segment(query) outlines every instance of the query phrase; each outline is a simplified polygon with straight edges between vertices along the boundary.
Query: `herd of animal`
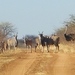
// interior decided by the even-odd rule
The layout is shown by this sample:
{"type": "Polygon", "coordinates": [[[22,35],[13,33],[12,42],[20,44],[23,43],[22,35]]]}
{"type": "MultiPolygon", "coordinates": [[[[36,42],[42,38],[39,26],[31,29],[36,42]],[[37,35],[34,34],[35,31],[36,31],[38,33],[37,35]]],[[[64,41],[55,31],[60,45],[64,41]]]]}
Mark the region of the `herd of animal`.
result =
{"type": "MultiPolygon", "coordinates": [[[[44,36],[43,33],[39,33],[39,37],[35,38],[35,46],[34,44],[35,51],[35,53],[38,46],[40,50],[40,45],[41,45],[43,49],[42,48],[42,52],[44,52],[44,48],[46,45],[47,49],[47,52],[51,51],[49,49],[51,45],[53,45],[57,48],[54,50],[54,52],[59,51],[60,37],[59,36],[54,34],[55,35],[49,36],[44,36]]],[[[0,42],[0,47],[2,52],[4,52],[4,50],[9,49],[10,51],[12,45],[15,50],[16,50],[17,45],[18,47],[18,42],[17,35],[16,35],[12,38],[8,38],[7,40],[3,41],[0,42]]],[[[70,40],[74,41],[75,39],[75,34],[65,34],[67,33],[67,29],[68,25],[66,25],[66,29],[64,35],[64,36],[67,41],[72,41],[70,40]]],[[[23,38],[23,41],[27,49],[28,45],[29,46],[31,47],[31,51],[32,53],[32,44],[33,44],[31,39],[25,38],[23,38]]]]}
{"type": "Polygon", "coordinates": [[[51,45],[55,45],[56,49],[58,49],[59,52],[59,43],[60,39],[59,36],[55,35],[55,34],[50,37],[49,36],[45,37],[42,32],[41,34],[40,32],[39,37],[40,35],[40,42],[37,42],[37,45],[40,45],[41,44],[43,48],[42,52],[44,52],[44,48],[46,45],[48,53],[49,51],[49,49],[51,45]]]}

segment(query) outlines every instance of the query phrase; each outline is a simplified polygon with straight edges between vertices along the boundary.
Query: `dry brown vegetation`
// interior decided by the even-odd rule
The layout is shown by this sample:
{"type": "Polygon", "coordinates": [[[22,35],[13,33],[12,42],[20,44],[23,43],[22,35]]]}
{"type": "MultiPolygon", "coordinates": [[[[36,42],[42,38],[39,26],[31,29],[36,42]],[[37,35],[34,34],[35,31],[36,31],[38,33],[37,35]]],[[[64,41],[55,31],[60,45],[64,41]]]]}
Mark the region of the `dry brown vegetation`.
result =
{"type": "MultiPolygon", "coordinates": [[[[64,22],[63,24],[64,26],[63,27],[56,30],[56,34],[59,35],[60,39],[60,42],[64,44],[68,44],[68,43],[65,39],[64,35],[65,29],[65,25],[68,25],[68,29],[67,34],[71,34],[71,33],[75,34],[75,16],[74,15],[70,15],[70,16],[69,20],[64,22]]],[[[70,41],[69,45],[71,43],[70,41]]],[[[73,43],[74,43],[74,42],[73,41],[73,43]]]]}
{"type": "MultiPolygon", "coordinates": [[[[45,53],[43,53],[38,50],[35,52],[34,53],[34,48],[31,50],[33,50],[31,54],[30,50],[28,50],[28,52],[26,52],[27,50],[24,48],[19,48],[16,50],[15,51],[13,50],[8,51],[8,50],[3,53],[0,54],[0,72],[1,72],[7,69],[8,69],[7,72],[8,70],[9,72],[8,65],[12,65],[10,64],[12,63],[14,67],[14,63],[13,62],[17,63],[16,62],[14,62],[18,60],[18,62],[22,62],[19,60],[32,60],[35,58],[31,59],[31,58],[28,59],[29,55],[31,57],[33,54],[33,57],[36,53],[37,62],[35,61],[31,66],[29,70],[25,69],[27,70],[27,73],[30,73],[25,75],[35,75],[35,73],[39,73],[36,75],[39,75],[43,73],[44,71],[47,72],[44,67],[49,64],[45,62],[50,61],[54,59],[50,57],[54,57],[55,59],[56,55],[60,55],[61,56],[63,54],[67,55],[68,54],[74,54],[75,52],[75,48],[71,46],[73,45],[73,43],[70,47],[69,45],[60,44],[60,49],[59,53],[57,53],[53,54],[53,52],[55,48],[56,47],[52,46],[50,48],[51,52],[49,53],[48,54],[46,48],[44,52],[45,53]],[[39,68],[34,67],[36,66],[39,68]],[[39,63],[41,64],[38,64],[39,63]]],[[[19,70],[21,70],[20,67],[19,70]]],[[[48,70],[50,70],[49,68],[48,70]]],[[[6,73],[5,75],[7,75],[6,73]]],[[[27,64],[28,66],[28,63],[27,64]]],[[[11,71],[12,73],[12,70],[11,71]]]]}
{"type": "MultiPolygon", "coordinates": [[[[5,64],[7,64],[12,61],[20,57],[21,56],[20,53],[26,53],[27,54],[26,50],[27,51],[25,48],[17,48],[17,50],[7,50],[3,53],[0,54],[0,68],[1,70],[3,66],[4,68],[5,64]]],[[[74,48],[72,43],[71,46],[62,44],[58,45],[60,46],[60,51],[58,52],[67,53],[75,53],[75,46],[74,48]]],[[[54,51],[55,47],[53,46],[51,46],[50,49],[52,52],[54,51]]],[[[47,49],[46,51],[47,48],[45,46],[45,51],[43,52],[47,53],[47,49]]],[[[34,52],[34,48],[33,47],[32,54],[34,52]]],[[[28,52],[30,53],[30,49],[28,52]]],[[[38,50],[38,49],[37,48],[37,50],[38,50]]],[[[40,53],[41,53],[41,52],[40,51],[40,53]]]]}
{"type": "Polygon", "coordinates": [[[10,62],[18,58],[19,54],[20,53],[24,51],[24,49],[21,49],[17,48],[17,50],[12,50],[14,49],[11,50],[7,50],[3,52],[5,53],[0,53],[0,70],[2,70],[2,66],[3,67],[10,62]]]}

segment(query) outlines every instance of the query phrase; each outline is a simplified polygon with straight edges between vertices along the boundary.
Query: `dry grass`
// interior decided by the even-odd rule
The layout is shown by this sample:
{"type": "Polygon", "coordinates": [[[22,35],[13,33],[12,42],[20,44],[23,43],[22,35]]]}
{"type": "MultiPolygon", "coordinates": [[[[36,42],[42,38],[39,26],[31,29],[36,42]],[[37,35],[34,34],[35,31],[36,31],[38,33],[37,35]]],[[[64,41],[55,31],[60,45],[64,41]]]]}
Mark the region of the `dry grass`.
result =
{"type": "MultiPolygon", "coordinates": [[[[17,59],[18,56],[17,55],[22,52],[25,52],[25,49],[20,48],[22,49],[18,48],[17,50],[8,50],[3,53],[0,54],[0,70],[2,68],[4,64],[7,64],[12,61],[16,59],[17,59]]],[[[67,53],[75,53],[75,49],[74,44],[66,45],[62,44],[58,45],[60,46],[60,52],[67,53]]],[[[52,52],[55,48],[55,46],[51,46],[50,49],[52,52]]],[[[47,48],[45,46],[45,51],[43,51],[47,53],[47,48]]],[[[46,55],[48,56],[46,57],[52,57],[50,56],[46,55]]],[[[42,50],[42,47],[41,48],[42,50]]]]}
{"type": "Polygon", "coordinates": [[[69,44],[71,45],[67,44],[66,45],[64,44],[60,44],[60,50],[64,51],[64,53],[74,53],[75,52],[75,48],[74,44],[69,44]]]}
{"type": "MultiPolygon", "coordinates": [[[[66,44],[59,44],[59,48],[60,52],[67,53],[74,53],[75,51],[75,45],[72,43],[68,43],[66,44]]],[[[52,44],[49,48],[50,51],[52,51],[56,50],[56,47],[53,45],[52,44]]],[[[44,52],[47,52],[47,47],[45,45],[44,50],[44,52]]],[[[43,49],[43,48],[44,47],[40,46],[41,52],[43,49]]],[[[38,47],[37,49],[39,49],[38,47]]]]}
{"type": "Polygon", "coordinates": [[[17,50],[8,50],[3,52],[5,53],[1,53],[0,56],[0,70],[2,68],[4,64],[8,64],[11,60],[12,61],[16,59],[18,57],[14,55],[18,54],[23,51],[24,50],[22,50],[18,48],[17,50]]]}

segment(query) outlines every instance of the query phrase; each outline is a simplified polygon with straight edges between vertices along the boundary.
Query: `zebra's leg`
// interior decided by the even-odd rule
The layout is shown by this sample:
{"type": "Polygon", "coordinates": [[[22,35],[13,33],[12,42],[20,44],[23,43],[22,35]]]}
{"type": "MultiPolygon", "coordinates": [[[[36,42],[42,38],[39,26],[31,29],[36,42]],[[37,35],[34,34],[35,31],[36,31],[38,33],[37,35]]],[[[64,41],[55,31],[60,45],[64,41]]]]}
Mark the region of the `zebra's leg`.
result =
{"type": "Polygon", "coordinates": [[[57,48],[53,50],[55,51],[53,52],[56,52],[58,50],[59,52],[59,46],[54,46],[57,48]]]}
{"type": "Polygon", "coordinates": [[[35,45],[35,53],[36,51],[37,45],[36,47],[35,45]]]}
{"type": "Polygon", "coordinates": [[[1,51],[3,54],[4,52],[4,48],[2,46],[1,51]]]}
{"type": "Polygon", "coordinates": [[[57,49],[59,52],[59,46],[58,44],[57,49]]]}
{"type": "Polygon", "coordinates": [[[39,43],[38,46],[39,50],[41,50],[40,45],[39,43]]]}
{"type": "Polygon", "coordinates": [[[26,47],[26,51],[27,53],[28,48],[27,44],[26,47]]]}
{"type": "Polygon", "coordinates": [[[14,45],[14,50],[16,50],[16,47],[14,45]]]}
{"type": "Polygon", "coordinates": [[[47,50],[49,53],[49,45],[47,45],[47,50]]]}
{"type": "Polygon", "coordinates": [[[58,52],[59,50],[59,44],[58,46],[58,52]]]}
{"type": "Polygon", "coordinates": [[[13,46],[15,51],[16,50],[15,43],[13,46]]]}
{"type": "Polygon", "coordinates": [[[6,50],[6,44],[4,47],[4,50],[6,50]]]}
{"type": "Polygon", "coordinates": [[[6,46],[7,46],[5,42],[3,45],[3,49],[6,50],[6,46]]]}
{"type": "Polygon", "coordinates": [[[4,49],[2,51],[4,54],[4,49]]]}
{"type": "Polygon", "coordinates": [[[10,50],[10,45],[8,45],[8,50],[10,50]]]}
{"type": "Polygon", "coordinates": [[[39,50],[39,44],[36,43],[35,46],[35,53],[38,48],[39,50]]]}
{"type": "Polygon", "coordinates": [[[31,46],[31,54],[32,52],[32,44],[31,46]]]}
{"type": "Polygon", "coordinates": [[[1,47],[2,54],[4,51],[4,43],[1,47]]]}
{"type": "Polygon", "coordinates": [[[44,54],[44,46],[42,46],[42,51],[44,54]]]}
{"type": "Polygon", "coordinates": [[[54,52],[52,53],[55,53],[57,49],[57,47],[58,46],[54,45],[54,52]]]}

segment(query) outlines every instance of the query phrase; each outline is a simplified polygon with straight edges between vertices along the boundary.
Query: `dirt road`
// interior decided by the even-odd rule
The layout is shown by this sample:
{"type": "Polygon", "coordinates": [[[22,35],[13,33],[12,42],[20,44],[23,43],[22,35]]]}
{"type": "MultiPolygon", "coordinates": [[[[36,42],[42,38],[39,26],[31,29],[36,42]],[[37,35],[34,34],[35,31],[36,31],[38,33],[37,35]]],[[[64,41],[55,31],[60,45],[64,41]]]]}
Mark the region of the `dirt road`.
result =
{"type": "Polygon", "coordinates": [[[51,53],[53,52],[48,53],[46,52],[42,53],[38,52],[34,52],[30,53],[31,52],[26,53],[22,52],[18,55],[17,54],[17,59],[14,60],[5,65],[0,72],[0,75],[75,75],[75,53],[61,53],[63,52],[57,53],[51,53]]]}

